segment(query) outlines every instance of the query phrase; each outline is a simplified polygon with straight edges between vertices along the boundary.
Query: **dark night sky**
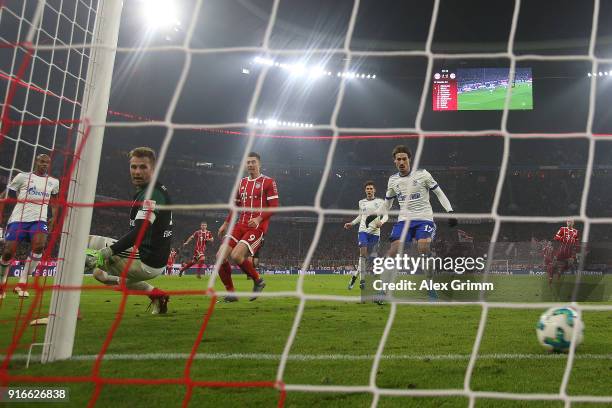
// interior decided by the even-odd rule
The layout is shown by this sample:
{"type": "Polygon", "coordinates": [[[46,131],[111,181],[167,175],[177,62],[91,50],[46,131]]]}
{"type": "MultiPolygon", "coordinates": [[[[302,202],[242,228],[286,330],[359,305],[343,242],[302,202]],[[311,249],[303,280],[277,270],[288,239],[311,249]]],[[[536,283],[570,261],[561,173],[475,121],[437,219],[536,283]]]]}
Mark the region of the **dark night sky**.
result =
{"type": "MultiPolygon", "coordinates": [[[[427,68],[426,57],[353,57],[350,69],[378,74],[374,81],[348,81],[338,123],[342,127],[413,127],[427,68]]],[[[258,53],[194,54],[186,85],[181,95],[173,120],[180,123],[219,123],[244,122],[259,70],[251,61],[258,53]],[[242,67],[251,68],[251,75],[241,74],[242,67]]],[[[533,67],[535,110],[528,112],[510,112],[509,129],[516,132],[547,132],[582,131],[586,125],[590,80],[585,76],[591,69],[589,61],[522,61],[517,66],[533,67]]],[[[518,54],[532,53],[543,54],[586,55],[591,27],[592,2],[564,1],[523,1],[519,18],[514,51],[518,54]]],[[[111,104],[112,108],[160,119],[165,113],[185,58],[184,52],[118,53],[111,104]]],[[[497,1],[493,9],[490,2],[477,0],[457,2],[441,1],[432,50],[439,53],[502,52],[507,47],[514,2],[509,0],[497,1]]],[[[350,48],[357,51],[424,50],[434,1],[414,1],[366,0],[361,3],[350,48]]],[[[271,38],[271,49],[342,47],[353,2],[349,0],[325,1],[282,0],[271,38]]],[[[272,0],[209,0],[203,2],[190,48],[260,46],[271,10],[272,0]]],[[[257,106],[257,115],[263,117],[273,116],[317,124],[329,124],[340,81],[334,76],[316,81],[297,79],[280,69],[270,69],[257,106]]],[[[142,27],[139,1],[128,1],[125,6],[120,41],[120,46],[155,45],[180,44],[184,39],[186,22],[179,31],[148,33],[142,27]]],[[[422,125],[425,130],[481,129],[500,128],[501,112],[465,112],[437,113],[432,111],[430,98],[422,125]]],[[[306,54],[299,56],[277,57],[278,62],[292,63],[298,60],[309,66],[321,63],[334,73],[342,67],[344,55],[306,54]]],[[[610,132],[607,104],[607,81],[600,81],[594,131],[600,133],[610,132]]],[[[494,66],[510,66],[507,59],[482,59],[474,60],[434,60],[435,67],[494,66]]],[[[597,56],[612,56],[609,25],[600,23],[597,56]]],[[[599,21],[606,22],[612,15],[612,1],[602,1],[599,21]]],[[[187,22],[195,2],[179,1],[183,21],[187,22]]]]}

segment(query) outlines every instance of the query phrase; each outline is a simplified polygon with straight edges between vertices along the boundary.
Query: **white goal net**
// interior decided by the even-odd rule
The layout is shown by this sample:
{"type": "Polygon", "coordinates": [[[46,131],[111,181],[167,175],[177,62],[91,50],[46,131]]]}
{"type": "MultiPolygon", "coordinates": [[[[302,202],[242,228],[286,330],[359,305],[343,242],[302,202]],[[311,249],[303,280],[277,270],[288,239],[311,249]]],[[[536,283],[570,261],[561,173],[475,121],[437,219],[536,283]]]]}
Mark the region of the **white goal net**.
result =
{"type": "MultiPolygon", "coordinates": [[[[59,249],[48,251],[48,262],[59,261],[51,311],[72,310],[70,318],[50,324],[45,341],[50,361],[70,357],[73,343],[54,354],[53,345],[66,337],[73,338],[82,278],[83,251],[95,196],[95,186],[86,187],[80,176],[96,180],[104,132],[132,132],[146,141],[150,131],[160,144],[153,181],[160,180],[173,147],[182,141],[182,132],[195,129],[231,134],[238,129],[248,129],[232,158],[242,164],[272,123],[278,131],[295,132],[296,128],[314,137],[320,136],[327,147],[318,170],[321,174],[310,204],[281,205],[273,217],[287,217],[307,213],[314,217],[312,240],[305,239],[300,271],[309,271],[321,242],[328,243],[325,227],[330,217],[356,216],[355,208],[328,208],[325,203],[326,188],[341,182],[343,175],[333,169],[342,139],[355,134],[368,140],[410,140],[415,146],[412,168],[422,163],[426,141],[435,137],[471,137],[493,136],[502,140],[501,161],[489,210],[477,212],[458,212],[452,216],[467,221],[492,220],[488,256],[493,259],[495,243],[501,240],[502,223],[564,223],[569,215],[508,215],[500,210],[505,181],[509,174],[511,144],[517,140],[534,139],[558,140],[581,139],[589,145],[578,207],[570,216],[582,224],[581,241],[588,244],[593,224],[612,224],[612,218],[590,218],[587,211],[597,140],[610,138],[593,134],[598,75],[590,76],[587,119],[580,131],[545,133],[513,132],[509,125],[512,87],[507,86],[499,126],[475,130],[429,130],[423,123],[430,107],[432,82],[437,61],[505,60],[509,68],[508,84],[514,82],[518,66],[526,61],[549,62],[581,61],[590,65],[590,73],[597,73],[612,60],[597,57],[595,51],[601,1],[594,0],[588,51],[585,55],[517,54],[514,50],[520,13],[525,1],[515,0],[505,52],[435,53],[433,45],[443,0],[434,0],[423,49],[366,51],[353,49],[354,32],[365,0],[352,1],[341,43],[328,47],[276,47],[272,36],[283,25],[278,16],[284,0],[273,0],[259,29],[262,33],[261,44],[223,47],[222,43],[199,38],[199,19],[208,4],[203,0],[184,2],[189,11],[167,44],[132,43],[118,46],[120,7],[112,0],[0,0],[0,90],[3,94],[0,181],[5,185],[17,172],[31,171],[37,154],[46,153],[58,158],[56,171],[70,187],[64,198],[66,207],[82,207],[88,210],[71,212],[56,237],[63,240],[59,249]],[[413,125],[394,127],[347,126],[340,118],[348,97],[347,84],[362,74],[364,79],[380,80],[380,75],[360,70],[356,62],[366,58],[390,58],[413,57],[424,61],[413,125]],[[308,57],[341,60],[335,71],[322,68],[315,74],[336,77],[339,82],[328,119],[308,122],[290,118],[261,119],[263,100],[277,97],[265,85],[285,58],[308,57]],[[184,94],[206,80],[206,66],[199,57],[224,58],[243,54],[258,57],[258,70],[244,75],[256,75],[242,120],[182,121],[178,107],[184,94]],[[123,81],[117,67],[129,66],[131,58],[166,53],[176,66],[167,105],[148,118],[107,113],[110,82],[115,52],[122,58],[115,68],[115,83],[123,81]]],[[[464,303],[480,308],[480,316],[462,387],[455,389],[385,388],[376,381],[399,308],[406,304],[434,308],[457,303],[417,301],[391,302],[369,373],[369,381],[362,385],[327,385],[299,384],[286,381],[286,371],[308,302],[323,301],[358,304],[360,297],[309,293],[305,288],[306,273],[299,273],[295,290],[281,291],[267,290],[259,295],[264,303],[269,298],[293,298],[299,303],[281,354],[275,378],[261,386],[277,388],[281,395],[279,405],[283,405],[288,392],[325,393],[370,393],[375,408],[382,396],[425,397],[466,397],[473,408],[480,399],[560,401],[568,407],[575,403],[612,403],[612,396],[568,394],[568,386],[577,354],[572,341],[559,390],[549,393],[475,391],[472,380],[485,331],[492,309],[541,309],[553,306],[549,303],[488,302],[483,293],[481,299],[464,303]]],[[[37,307],[33,302],[13,320],[14,339],[1,354],[0,381],[37,381],[7,371],[28,322],[38,316],[41,297],[51,289],[37,283],[37,307]]],[[[240,169],[232,180],[232,191],[219,202],[191,197],[166,208],[178,211],[215,213],[236,210],[234,198],[243,174],[240,169]]],[[[214,308],[212,301],[188,359],[185,376],[175,381],[190,388],[183,404],[188,406],[194,384],[189,370],[214,308]]],[[[229,294],[215,289],[220,263],[218,259],[206,287],[191,294],[216,298],[229,294]]],[[[130,381],[103,379],[96,372],[91,376],[69,381],[91,381],[96,390],[90,401],[94,405],[103,384],[130,384],[130,381]]],[[[101,362],[124,314],[121,308],[96,359],[101,362]]],[[[579,313],[586,311],[612,311],[612,305],[571,302],[579,313]]],[[[508,259],[489,262],[491,273],[508,273],[508,259]]],[[[253,295],[249,291],[231,292],[242,299],[253,295]]],[[[156,384],[148,379],[133,379],[133,384],[156,384]]],[[[450,215],[441,212],[435,219],[446,220],[450,215]]],[[[241,386],[217,383],[203,387],[241,386]]],[[[157,86],[146,82],[142,88],[157,86]]],[[[233,216],[230,227],[238,221],[233,216]]],[[[256,386],[246,381],[243,386],[256,386]]]]}

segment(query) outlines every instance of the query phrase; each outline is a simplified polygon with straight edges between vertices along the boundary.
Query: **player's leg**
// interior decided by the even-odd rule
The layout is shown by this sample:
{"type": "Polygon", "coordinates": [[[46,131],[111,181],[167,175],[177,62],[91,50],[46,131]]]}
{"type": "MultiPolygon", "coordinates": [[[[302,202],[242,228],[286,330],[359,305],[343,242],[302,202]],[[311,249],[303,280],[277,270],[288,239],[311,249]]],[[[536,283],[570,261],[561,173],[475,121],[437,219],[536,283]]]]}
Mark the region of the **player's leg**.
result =
{"type": "MultiPolygon", "coordinates": [[[[232,272],[231,266],[228,260],[233,248],[236,244],[236,241],[232,236],[228,241],[221,244],[218,250],[216,255],[217,259],[221,259],[221,262],[219,270],[219,276],[221,280],[225,287],[226,291],[231,292],[235,291],[231,274],[232,272]]],[[[231,295],[227,295],[224,300],[228,302],[238,301],[237,297],[231,295]]]]}
{"type": "MultiPolygon", "coordinates": [[[[416,225],[415,237],[417,242],[417,251],[419,256],[423,255],[427,259],[431,254],[431,243],[435,236],[435,224],[432,222],[426,221],[428,222],[421,222],[416,225]]],[[[425,264],[424,269],[425,279],[433,279],[433,270],[429,268],[425,264]]],[[[439,299],[436,290],[427,290],[429,300],[434,300],[439,299]]]]}
{"type": "MultiPolygon", "coordinates": [[[[167,304],[170,298],[166,293],[145,281],[147,281],[161,275],[165,269],[164,267],[154,268],[142,263],[139,259],[131,259],[125,253],[111,256],[105,263],[102,268],[96,268],[93,273],[95,279],[109,286],[118,286],[121,282],[122,277],[125,276],[125,285],[127,289],[146,293],[151,301],[149,308],[152,308],[152,314],[163,314],[167,312],[167,304]]],[[[112,244],[115,240],[103,237],[99,237],[93,243],[90,236],[90,249],[99,249],[112,244]]],[[[125,252],[131,253],[131,248],[125,252]]]]}
{"type": "Polygon", "coordinates": [[[188,269],[196,263],[198,259],[197,257],[197,253],[194,253],[193,257],[192,258],[190,262],[184,263],[179,271],[179,277],[182,277],[184,271],[188,269]]]}
{"type": "Polygon", "coordinates": [[[366,275],[370,273],[370,267],[373,263],[375,258],[378,256],[378,252],[380,237],[377,235],[370,235],[369,239],[366,253],[367,257],[367,266],[363,269],[360,282],[360,289],[363,290],[365,289],[366,280],[365,279],[366,275]]]}
{"type": "Polygon", "coordinates": [[[359,258],[358,269],[354,272],[349,285],[349,289],[352,289],[359,275],[361,280],[364,280],[366,275],[368,258],[368,247],[367,243],[364,245],[359,247],[359,258]]]}
{"type": "Polygon", "coordinates": [[[202,279],[202,271],[205,260],[205,258],[204,254],[201,254],[198,259],[196,270],[196,274],[198,279],[202,279]]]}
{"type": "Polygon", "coordinates": [[[11,261],[15,255],[17,248],[18,241],[11,236],[9,232],[9,228],[7,228],[7,232],[3,250],[2,251],[2,258],[0,258],[0,279],[2,279],[0,282],[0,299],[4,299],[6,291],[5,289],[8,282],[8,278],[11,268],[11,261]]]}
{"type": "MultiPolygon", "coordinates": [[[[169,296],[163,291],[146,282],[159,276],[163,273],[164,268],[157,268],[151,267],[141,262],[140,260],[134,259],[129,268],[126,274],[126,289],[145,292],[151,301],[149,306],[152,310],[152,314],[163,314],[167,313],[167,305],[169,301],[169,296]]],[[[120,266],[121,268],[121,274],[127,265],[127,258],[122,268],[118,263],[116,268],[113,268],[113,272],[117,273],[120,266]]]]}
{"type": "Polygon", "coordinates": [[[368,234],[365,232],[359,232],[358,237],[359,257],[357,269],[351,273],[351,278],[348,287],[349,291],[353,288],[356,281],[359,275],[360,275],[362,279],[365,277],[365,270],[367,262],[368,242],[368,234]]]}
{"type": "MultiPolygon", "coordinates": [[[[399,221],[395,223],[389,236],[390,246],[386,254],[387,257],[392,258],[403,252],[404,246],[401,238],[404,237],[404,242],[410,242],[411,238],[410,228],[410,223],[406,223],[405,221],[399,221]]],[[[394,281],[397,275],[397,271],[394,266],[391,270],[385,269],[380,276],[381,280],[385,282],[390,282],[394,281]]],[[[384,301],[387,295],[385,291],[380,291],[375,294],[374,302],[380,305],[384,304],[384,301]]]]}
{"type": "Polygon", "coordinates": [[[552,283],[554,272],[554,261],[551,259],[545,259],[545,268],[546,270],[548,283],[549,287],[553,284],[552,283]]]}
{"type": "Polygon", "coordinates": [[[558,267],[557,272],[557,282],[560,282],[562,274],[569,270],[570,265],[569,260],[568,258],[565,258],[560,261],[559,269],[558,267]]]}
{"type": "MultiPolygon", "coordinates": [[[[19,242],[30,241],[29,231],[30,223],[15,222],[8,225],[5,240],[5,246],[0,264],[0,270],[2,271],[3,281],[3,287],[7,283],[8,275],[10,271],[11,260],[14,258],[19,242]]],[[[26,264],[23,269],[20,269],[19,282],[12,291],[20,298],[24,298],[29,296],[28,292],[24,289],[27,283],[27,279],[22,283],[23,278],[21,277],[25,276],[25,269],[27,266],[26,264]]]]}
{"type": "Polygon", "coordinates": [[[29,294],[26,289],[28,277],[35,274],[42,257],[43,251],[46,245],[48,229],[46,222],[34,222],[29,225],[28,234],[30,235],[31,251],[26,260],[24,268],[21,270],[18,285],[15,289],[16,293],[21,297],[29,297],[29,294]]]}
{"type": "MultiPolygon", "coordinates": [[[[400,252],[401,248],[401,243],[400,239],[406,222],[400,221],[395,223],[389,236],[390,246],[386,254],[387,257],[392,258],[396,256],[400,252]]],[[[381,275],[382,280],[386,282],[390,282],[397,272],[392,270],[385,270],[381,275]]],[[[386,291],[380,291],[374,295],[374,302],[380,305],[384,304],[384,299],[386,296],[386,291]]]]}
{"type": "MultiPolygon", "coordinates": [[[[266,285],[263,279],[262,279],[249,258],[249,256],[254,255],[259,248],[263,240],[263,231],[255,229],[248,229],[242,236],[240,240],[232,251],[230,256],[234,263],[236,263],[244,273],[248,275],[254,282],[253,292],[262,292],[266,285]]],[[[254,300],[258,297],[254,296],[250,300],[254,300]]]]}

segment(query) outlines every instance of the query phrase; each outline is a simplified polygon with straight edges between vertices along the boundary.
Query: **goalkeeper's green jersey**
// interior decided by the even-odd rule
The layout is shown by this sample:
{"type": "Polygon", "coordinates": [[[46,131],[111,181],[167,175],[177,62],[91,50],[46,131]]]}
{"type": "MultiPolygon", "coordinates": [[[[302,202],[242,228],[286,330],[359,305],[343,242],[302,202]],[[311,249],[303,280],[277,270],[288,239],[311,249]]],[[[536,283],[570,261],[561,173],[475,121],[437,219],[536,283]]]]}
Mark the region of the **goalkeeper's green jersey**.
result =
{"type": "Polygon", "coordinates": [[[134,202],[131,208],[130,215],[130,228],[135,228],[135,221],[141,219],[148,219],[151,224],[147,229],[139,248],[139,255],[142,263],[155,268],[165,267],[170,253],[172,236],[172,212],[169,210],[160,210],[158,205],[170,205],[171,201],[166,187],[160,183],[156,183],[150,200],[145,200],[145,195],[147,186],[144,186],[136,192],[133,198],[134,202]],[[151,214],[147,217],[148,211],[151,214]]]}

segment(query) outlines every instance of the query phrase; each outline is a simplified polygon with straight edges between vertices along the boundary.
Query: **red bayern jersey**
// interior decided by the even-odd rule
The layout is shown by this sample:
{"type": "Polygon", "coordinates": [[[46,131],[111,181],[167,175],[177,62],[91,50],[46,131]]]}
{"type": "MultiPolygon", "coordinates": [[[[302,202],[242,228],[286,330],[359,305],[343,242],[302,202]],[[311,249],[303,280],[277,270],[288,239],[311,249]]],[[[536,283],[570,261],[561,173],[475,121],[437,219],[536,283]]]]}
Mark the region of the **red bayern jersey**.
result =
{"type": "MultiPolygon", "coordinates": [[[[259,227],[264,232],[268,231],[269,219],[272,213],[268,212],[257,211],[257,209],[273,207],[278,207],[278,192],[276,182],[271,178],[265,175],[261,175],[254,179],[247,177],[242,178],[235,198],[235,202],[237,206],[244,208],[240,213],[237,224],[247,226],[250,220],[261,216],[262,220],[259,227]]],[[[229,222],[231,212],[227,219],[229,222]]]]}
{"type": "Polygon", "coordinates": [[[212,234],[209,230],[204,231],[200,230],[196,230],[192,235],[192,239],[193,238],[195,242],[194,247],[194,252],[203,253],[206,248],[206,242],[213,238],[212,234]]]}
{"type": "Polygon", "coordinates": [[[569,254],[573,252],[578,243],[579,238],[579,234],[577,229],[568,227],[561,227],[557,233],[554,238],[554,239],[562,244],[559,250],[560,253],[569,254]]]}

